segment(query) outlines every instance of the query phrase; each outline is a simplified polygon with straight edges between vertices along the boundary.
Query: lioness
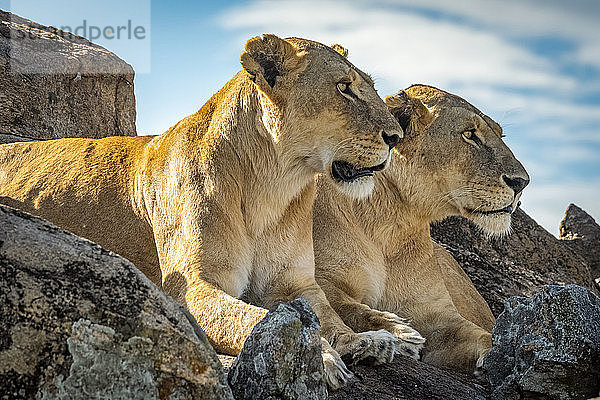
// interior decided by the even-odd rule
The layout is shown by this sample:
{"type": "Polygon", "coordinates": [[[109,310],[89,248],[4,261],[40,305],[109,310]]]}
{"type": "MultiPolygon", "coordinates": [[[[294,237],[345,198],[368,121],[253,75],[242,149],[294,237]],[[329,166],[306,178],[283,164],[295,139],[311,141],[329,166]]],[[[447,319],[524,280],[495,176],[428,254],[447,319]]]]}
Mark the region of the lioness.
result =
{"type": "Polygon", "coordinates": [[[452,215],[460,215],[470,219],[491,235],[502,235],[509,232],[512,212],[516,209],[522,191],[529,181],[527,173],[502,140],[502,129],[497,123],[461,98],[430,86],[416,85],[385,99],[392,114],[398,119],[406,134],[402,144],[402,154],[394,152],[390,168],[376,175],[373,195],[368,199],[354,200],[339,195],[330,179],[320,179],[314,214],[314,239],[317,282],[321,285],[331,304],[347,325],[357,332],[386,329],[392,332],[402,328],[403,317],[412,320],[411,325],[426,338],[423,360],[433,364],[467,370],[481,367],[483,358],[491,346],[491,330],[495,320],[489,308],[455,260],[430,238],[430,223],[452,215]]]}
{"type": "MultiPolygon", "coordinates": [[[[316,189],[315,174],[326,173],[338,180],[334,185],[340,191],[360,198],[371,193],[374,173],[387,167],[391,151],[404,133],[375,91],[372,80],[336,50],[309,40],[266,35],[249,40],[241,57],[242,70],[198,111],[157,137],[114,137],[102,139],[69,139],[6,145],[0,148],[0,193],[4,202],[40,216],[128,258],[150,278],[191,311],[218,351],[237,355],[254,326],[274,303],[304,296],[321,320],[323,334],[340,354],[355,358],[374,357],[383,362],[392,358],[398,340],[385,331],[356,334],[342,322],[315,281],[312,236],[312,208],[316,189]]],[[[342,384],[350,375],[337,353],[324,342],[325,377],[332,388],[342,384]]]]}

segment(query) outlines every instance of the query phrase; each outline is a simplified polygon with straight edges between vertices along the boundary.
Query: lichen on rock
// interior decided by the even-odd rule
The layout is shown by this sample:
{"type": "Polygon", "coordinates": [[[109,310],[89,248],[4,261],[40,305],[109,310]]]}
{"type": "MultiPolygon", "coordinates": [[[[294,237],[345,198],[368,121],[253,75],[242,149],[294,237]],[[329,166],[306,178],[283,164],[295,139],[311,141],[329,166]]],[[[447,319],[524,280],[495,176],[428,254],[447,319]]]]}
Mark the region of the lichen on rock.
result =
{"type": "Polygon", "coordinates": [[[4,206],[0,206],[0,399],[205,399],[233,399],[219,360],[203,332],[186,310],[152,283],[128,261],[86,240],[66,232],[46,221],[4,206]]]}
{"type": "Polygon", "coordinates": [[[297,299],[289,303],[281,303],[260,322],[256,325],[240,353],[229,370],[228,379],[236,400],[265,399],[278,399],[287,400],[300,399],[313,400],[324,399],[328,396],[323,375],[323,366],[321,350],[320,325],[316,316],[304,299],[297,299]]]}
{"type": "Polygon", "coordinates": [[[531,298],[513,297],[506,301],[505,310],[499,317],[493,331],[493,348],[485,359],[484,366],[489,381],[492,387],[492,400],[542,399],[565,400],[587,399],[598,395],[600,390],[600,298],[584,288],[576,285],[550,285],[542,288],[531,298]]]}

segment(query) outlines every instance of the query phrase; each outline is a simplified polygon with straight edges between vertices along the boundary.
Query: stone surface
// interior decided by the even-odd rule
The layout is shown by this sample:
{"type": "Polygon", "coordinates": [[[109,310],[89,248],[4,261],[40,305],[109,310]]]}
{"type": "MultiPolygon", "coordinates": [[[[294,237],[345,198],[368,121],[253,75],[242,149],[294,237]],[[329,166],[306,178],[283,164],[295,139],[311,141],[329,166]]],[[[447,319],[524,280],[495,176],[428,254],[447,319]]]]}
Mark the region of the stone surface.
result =
{"type": "Polygon", "coordinates": [[[0,399],[220,399],[233,399],[217,356],[191,315],[154,285],[128,261],[86,240],[68,233],[43,220],[4,206],[0,206],[0,399]]]}
{"type": "Polygon", "coordinates": [[[591,271],[593,278],[600,282],[600,227],[592,217],[583,210],[574,204],[570,204],[566,210],[564,218],[561,223],[559,232],[560,238],[586,261],[591,271]]]}
{"type": "Polygon", "coordinates": [[[403,356],[396,356],[391,364],[378,366],[362,365],[356,365],[353,369],[357,380],[346,386],[334,392],[330,393],[329,400],[487,400],[489,393],[486,385],[473,377],[440,369],[434,366],[403,356]]]}
{"type": "Polygon", "coordinates": [[[541,288],[532,298],[514,297],[508,300],[504,311],[499,317],[493,331],[493,348],[485,359],[484,366],[492,388],[492,399],[499,400],[544,399],[561,400],[587,399],[599,395],[600,387],[600,298],[582,287],[575,285],[559,286],[552,285],[541,288]]]}
{"type": "Polygon", "coordinates": [[[514,213],[511,234],[501,239],[488,238],[473,224],[464,218],[452,217],[432,226],[432,237],[452,254],[471,279],[477,289],[488,303],[496,317],[502,312],[505,300],[512,296],[530,296],[541,286],[554,283],[563,284],[574,283],[587,288],[597,293],[589,268],[581,257],[562,241],[556,238],[539,225],[520,209],[514,213]]]}
{"type": "Polygon", "coordinates": [[[320,325],[316,316],[304,299],[298,299],[288,303],[282,303],[267,314],[263,320],[256,325],[242,350],[229,369],[228,379],[236,400],[273,399],[299,400],[324,399],[328,396],[323,374],[323,365],[321,353],[320,325]]]}
{"type": "Polygon", "coordinates": [[[0,10],[0,143],[32,139],[50,139],[66,137],[84,137],[97,138],[117,135],[136,136],[135,119],[136,115],[134,91],[134,72],[131,66],[109,51],[80,37],[38,24],[10,13],[0,10]]]}

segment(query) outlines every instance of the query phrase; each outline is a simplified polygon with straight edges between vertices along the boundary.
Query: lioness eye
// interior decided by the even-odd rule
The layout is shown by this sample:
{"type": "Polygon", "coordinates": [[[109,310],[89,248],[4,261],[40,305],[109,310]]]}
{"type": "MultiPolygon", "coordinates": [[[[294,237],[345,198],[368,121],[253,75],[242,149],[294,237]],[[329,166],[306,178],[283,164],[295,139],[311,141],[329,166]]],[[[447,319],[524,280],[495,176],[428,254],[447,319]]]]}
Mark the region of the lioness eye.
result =
{"type": "Polygon", "coordinates": [[[476,129],[469,129],[471,130],[467,130],[462,133],[463,138],[468,142],[477,146],[478,147],[483,144],[479,137],[475,134],[476,129]]]}
{"type": "Polygon", "coordinates": [[[347,92],[349,89],[349,83],[343,82],[339,82],[337,85],[338,89],[342,92],[347,92]]]}
{"type": "Polygon", "coordinates": [[[342,82],[337,83],[337,87],[341,94],[345,96],[345,97],[349,97],[353,99],[357,98],[356,94],[352,91],[350,87],[350,83],[342,81],[342,82]]]}

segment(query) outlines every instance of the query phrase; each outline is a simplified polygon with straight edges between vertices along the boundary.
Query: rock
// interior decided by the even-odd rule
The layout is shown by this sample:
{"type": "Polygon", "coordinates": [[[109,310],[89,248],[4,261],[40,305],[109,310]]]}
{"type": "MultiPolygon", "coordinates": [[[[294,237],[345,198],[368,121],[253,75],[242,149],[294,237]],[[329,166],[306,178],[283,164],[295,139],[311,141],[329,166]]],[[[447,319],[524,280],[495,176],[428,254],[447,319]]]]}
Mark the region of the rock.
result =
{"type": "Polygon", "coordinates": [[[32,139],[51,139],[67,137],[80,137],[99,138],[109,136],[136,136],[135,120],[134,72],[131,66],[107,50],[80,37],[49,27],[41,25],[7,12],[0,10],[0,143],[32,139]]]}
{"type": "Polygon", "coordinates": [[[228,372],[228,379],[236,400],[273,399],[301,399],[305,400],[316,399],[325,399],[327,395],[321,351],[320,325],[316,316],[304,299],[298,299],[288,303],[281,303],[260,322],[256,325],[241,351],[228,372]]]}
{"type": "MultiPolygon", "coordinates": [[[[13,135],[5,134],[0,133],[0,144],[12,143],[13,142],[19,142],[32,141],[36,139],[34,139],[23,137],[13,135]]],[[[1,98],[0,96],[0,100],[1,102],[1,98]]]]}
{"type": "Polygon", "coordinates": [[[434,366],[403,356],[396,356],[393,363],[379,366],[361,365],[354,366],[353,370],[358,380],[330,394],[328,400],[446,400],[450,399],[457,400],[484,400],[488,398],[488,389],[474,377],[440,369],[434,366]]]}
{"type": "Polygon", "coordinates": [[[493,331],[493,347],[483,363],[492,389],[492,400],[541,399],[564,400],[586,399],[600,395],[600,298],[584,288],[576,285],[559,286],[551,285],[541,288],[532,298],[514,297],[506,302],[505,310],[498,318],[493,331]]]}
{"type": "Polygon", "coordinates": [[[600,227],[592,217],[583,210],[574,204],[570,204],[560,225],[560,238],[587,262],[593,277],[598,281],[600,280],[600,227]]]}
{"type": "Polygon", "coordinates": [[[217,356],[191,315],[153,284],[128,261],[86,240],[70,234],[43,220],[4,206],[0,206],[0,399],[167,399],[233,399],[217,356]]]}
{"type": "Polygon", "coordinates": [[[476,226],[466,219],[458,217],[452,217],[432,226],[432,237],[452,254],[473,282],[478,291],[488,303],[495,317],[502,312],[505,300],[512,296],[530,296],[539,288],[546,284],[561,284],[576,283],[597,293],[589,268],[581,257],[562,241],[556,238],[539,225],[523,211],[519,209],[513,214],[512,233],[506,237],[497,239],[487,237],[476,226]]]}
{"type": "Polygon", "coordinates": [[[234,359],[230,356],[219,355],[223,363],[229,365],[228,379],[236,400],[255,399],[312,399],[347,400],[369,399],[376,400],[445,400],[450,399],[487,400],[489,390],[472,376],[446,371],[408,357],[397,356],[391,364],[377,366],[362,364],[352,366],[357,379],[327,396],[326,387],[322,377],[323,371],[318,320],[303,298],[289,303],[282,303],[256,326],[239,356],[234,359]]]}

